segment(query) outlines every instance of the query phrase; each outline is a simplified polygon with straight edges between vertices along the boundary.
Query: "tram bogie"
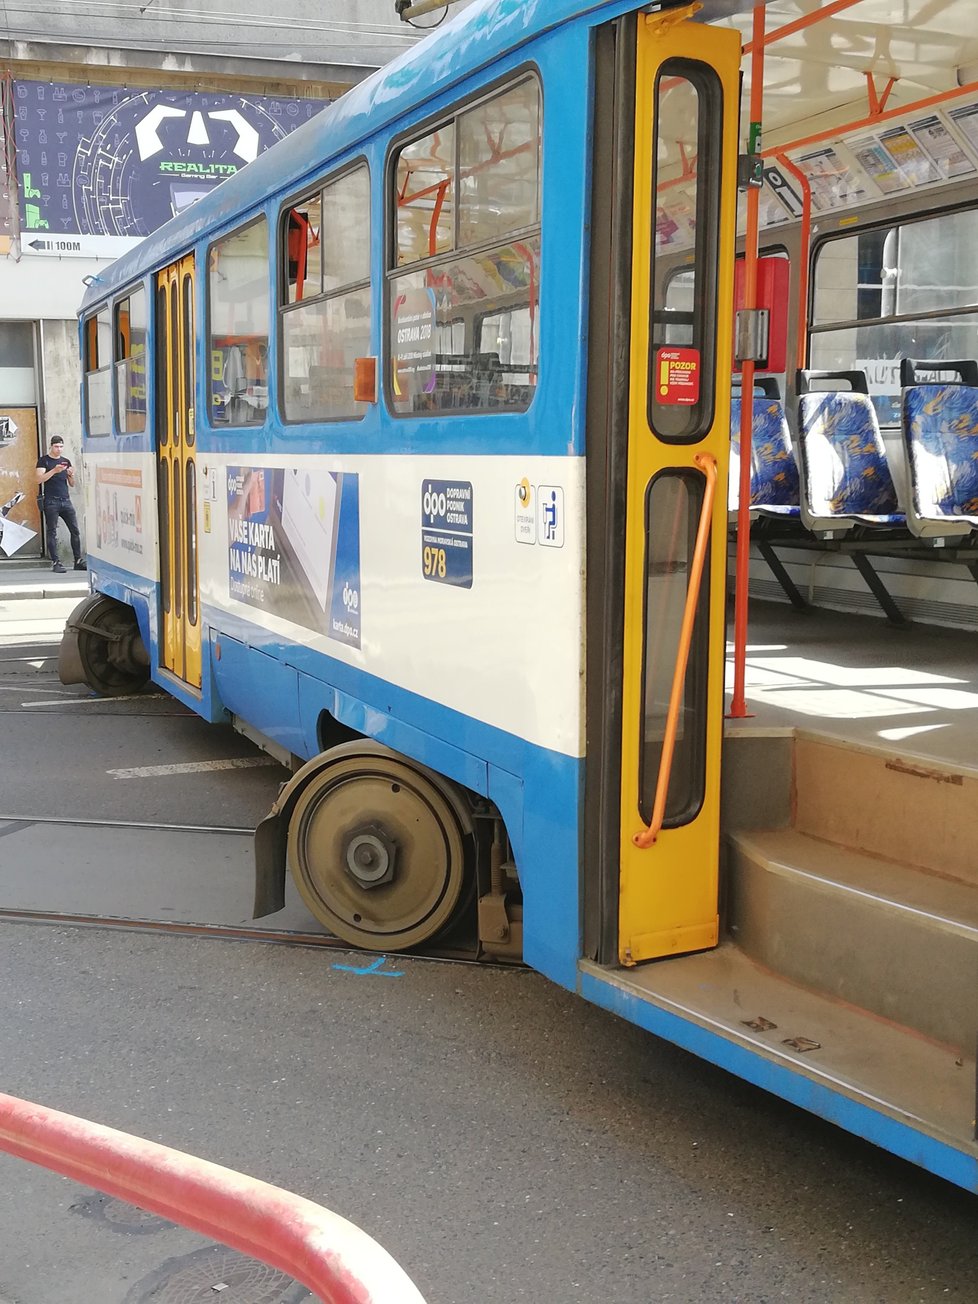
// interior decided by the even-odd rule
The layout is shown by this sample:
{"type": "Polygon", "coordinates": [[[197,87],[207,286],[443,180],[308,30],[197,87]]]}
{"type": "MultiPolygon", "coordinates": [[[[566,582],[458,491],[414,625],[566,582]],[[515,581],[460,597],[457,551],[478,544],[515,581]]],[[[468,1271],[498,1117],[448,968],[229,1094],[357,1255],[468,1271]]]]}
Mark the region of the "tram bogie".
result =
{"type": "Polygon", "coordinates": [[[62,683],[86,683],[98,694],[113,696],[140,691],[150,678],[150,657],[139,626],[135,610],[129,605],[97,592],[82,600],[69,616],[59,649],[58,672],[62,683]]]}
{"type": "MultiPolygon", "coordinates": [[[[874,202],[847,212],[830,193],[823,150],[798,181],[809,108],[782,68],[775,85],[780,145],[761,167],[758,119],[738,168],[741,47],[750,34],[752,4],[640,5],[634,0],[480,0],[122,259],[89,291],[82,312],[89,519],[100,522],[90,568],[97,596],[72,619],[65,666],[104,693],[152,678],[208,720],[229,719],[294,771],[256,834],[256,915],[282,908],[287,873],[319,923],[356,948],[519,960],[597,1004],[970,1189],[978,1189],[972,970],[978,956],[978,883],[950,854],[907,851],[934,792],[971,793],[972,769],[909,768],[878,748],[822,750],[808,738],[724,729],[732,380],[747,440],[756,409],[760,438],[751,453],[776,479],[798,452],[795,372],[869,373],[872,352],[909,329],[878,225],[895,204],[901,224],[928,208],[978,205],[978,113],[908,121],[903,136],[932,160],[932,172],[883,174],[885,141],[837,143],[831,166],[878,168],[874,202]],[[742,275],[738,278],[737,176],[764,184],[768,268],[758,277],[753,183],[742,275]],[[857,781],[886,797],[869,840],[818,802],[819,792],[854,806],[857,781]],[[757,279],[773,287],[771,337],[746,329],[734,363],[734,302],[755,311],[757,279]],[[124,310],[126,356],[106,363],[90,342],[124,310]],[[822,193],[813,253],[810,202],[795,186],[822,193]]],[[[883,543],[894,545],[894,574],[911,586],[942,517],[877,510],[847,518],[827,491],[819,505],[753,499],[747,455],[741,497],[772,570],[794,544],[870,579],[883,543]]],[[[857,404],[833,394],[813,403],[829,469],[862,456],[863,490],[901,437],[893,367],[878,367],[857,404]],[[839,412],[856,409],[886,435],[849,430],[839,412]]],[[[960,359],[973,305],[936,303],[924,282],[923,337],[936,346],[945,322],[960,359]]],[[[806,607],[797,561],[787,561],[777,583],[806,607]]],[[[754,89],[764,78],[755,51],[796,31],[752,34],[754,89]]],[[[841,122],[849,103],[818,104],[819,121],[841,122]]],[[[797,19],[803,29],[869,0],[797,19]]],[[[865,81],[856,42],[843,63],[865,81]]],[[[733,711],[744,715],[743,685],[735,673],[733,711]]]]}

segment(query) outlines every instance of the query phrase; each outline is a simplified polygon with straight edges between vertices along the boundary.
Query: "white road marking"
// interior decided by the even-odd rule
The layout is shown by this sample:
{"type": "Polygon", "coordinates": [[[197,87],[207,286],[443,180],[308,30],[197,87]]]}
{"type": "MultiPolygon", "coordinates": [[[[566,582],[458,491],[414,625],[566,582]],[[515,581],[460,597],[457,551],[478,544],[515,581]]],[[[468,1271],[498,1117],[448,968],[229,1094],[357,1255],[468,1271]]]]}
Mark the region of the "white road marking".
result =
{"type": "Polygon", "coordinates": [[[197,762],[106,770],[109,776],[122,779],[150,777],[158,777],[223,770],[251,768],[278,765],[278,761],[269,756],[262,756],[197,762]]]}
{"type": "MultiPolygon", "coordinates": [[[[161,693],[142,693],[129,695],[80,697],[67,697],[50,701],[21,702],[20,707],[27,708],[54,706],[104,704],[108,702],[121,702],[139,700],[143,701],[157,700],[167,695],[161,693]]],[[[21,691],[42,691],[22,689],[21,691]]]]}

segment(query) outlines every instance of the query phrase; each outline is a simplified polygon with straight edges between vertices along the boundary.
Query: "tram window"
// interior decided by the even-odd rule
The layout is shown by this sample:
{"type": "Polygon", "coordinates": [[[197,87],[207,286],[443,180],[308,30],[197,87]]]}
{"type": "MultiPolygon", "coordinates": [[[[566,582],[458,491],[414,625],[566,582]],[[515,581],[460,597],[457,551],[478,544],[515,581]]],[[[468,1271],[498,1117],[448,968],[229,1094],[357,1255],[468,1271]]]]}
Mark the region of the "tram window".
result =
{"type": "Polygon", "coordinates": [[[182,365],[184,405],[187,416],[187,429],[185,433],[185,443],[191,447],[195,441],[194,343],[195,339],[194,322],[193,279],[191,275],[185,273],[182,278],[182,320],[183,332],[182,365]]]}
{"type": "Polygon", "coordinates": [[[539,361],[541,116],[539,83],[531,76],[473,107],[460,110],[454,121],[399,151],[392,200],[396,215],[396,265],[388,286],[389,391],[395,413],[418,415],[448,411],[525,411],[536,388],[539,361]],[[440,172],[431,164],[436,147],[440,172]]]}
{"type": "MultiPolygon", "coordinates": [[[[282,326],[284,416],[287,421],[319,421],[358,417],[366,406],[353,398],[354,360],[370,353],[371,321],[369,172],[362,165],[327,182],[315,202],[322,219],[321,235],[316,252],[317,282],[313,291],[309,278],[304,283],[304,294],[283,307],[282,326]]],[[[285,225],[286,238],[291,241],[297,214],[310,208],[306,203],[289,209],[285,225]]],[[[291,244],[289,293],[292,294],[291,244]]]]}
{"type": "Polygon", "coordinates": [[[294,303],[319,294],[322,289],[321,249],[322,213],[321,195],[317,193],[291,208],[287,216],[285,234],[286,302],[294,303]]]}
{"type": "Polygon", "coordinates": [[[465,247],[504,237],[507,233],[537,224],[540,217],[540,96],[536,80],[528,80],[460,115],[458,122],[459,174],[459,247],[465,247]]]}
{"type": "Polygon", "coordinates": [[[157,435],[157,442],[161,448],[169,443],[169,392],[167,374],[167,323],[168,313],[167,290],[165,284],[159,284],[156,294],[155,346],[155,396],[157,435]]]}
{"type": "Polygon", "coordinates": [[[395,278],[391,287],[391,338],[393,399],[397,411],[417,414],[449,410],[524,410],[529,406],[536,386],[538,367],[539,309],[537,295],[540,237],[536,236],[395,278]]]}
{"type": "Polygon", "coordinates": [[[875,228],[823,242],[817,250],[814,277],[814,312],[809,341],[810,364],[817,369],[860,369],[866,372],[872,399],[882,426],[900,425],[900,360],[903,356],[940,359],[978,358],[978,280],[972,252],[978,237],[978,208],[875,228]]]}
{"type": "Polygon", "coordinates": [[[115,306],[115,360],[117,416],[120,433],[139,433],[146,429],[146,354],[147,320],[146,294],[144,289],[138,288],[115,306]]]}
{"type": "Polygon", "coordinates": [[[486,315],[480,319],[479,328],[478,347],[481,354],[494,354],[499,357],[501,364],[525,368],[522,372],[511,372],[511,381],[531,385],[533,376],[532,363],[538,352],[538,318],[530,312],[529,307],[520,307],[513,310],[486,315]]]}
{"type": "Polygon", "coordinates": [[[454,185],[455,155],[455,125],[450,122],[424,138],[404,147],[399,153],[396,171],[396,244],[398,265],[414,262],[451,250],[454,246],[455,194],[454,185]]]}
{"type": "Polygon", "coordinates": [[[160,524],[160,578],[163,609],[167,614],[172,610],[172,574],[170,564],[170,488],[169,463],[161,459],[158,463],[157,482],[160,524]]]}
{"type": "Polygon", "coordinates": [[[211,421],[216,426],[245,426],[263,423],[268,406],[268,340],[270,307],[268,283],[268,238],[265,217],[210,247],[208,284],[211,421]]]}
{"type": "Polygon", "coordinates": [[[652,199],[656,215],[651,274],[651,318],[649,372],[649,423],[656,436],[666,442],[695,442],[705,436],[713,420],[716,335],[719,161],[719,145],[713,124],[719,119],[721,89],[716,75],[708,66],[675,58],[661,65],[656,79],[653,190],[652,199]],[[680,309],[666,303],[670,282],[675,276],[678,254],[684,258],[681,291],[687,304],[680,309]]]}
{"type": "Polygon", "coordinates": [[[85,364],[86,432],[91,438],[112,435],[112,329],[110,309],[106,307],[85,321],[85,364]]]}
{"type": "MultiPolygon", "coordinates": [[[[656,476],[649,487],[646,504],[646,564],[645,627],[639,810],[647,823],[651,819],[660,767],[673,680],[703,491],[703,477],[685,472],[666,471],[656,476]]],[[[709,582],[707,574],[702,581],[682,699],[665,812],[666,827],[684,824],[694,817],[703,800],[705,778],[706,682],[708,658],[708,604],[709,582]]]]}

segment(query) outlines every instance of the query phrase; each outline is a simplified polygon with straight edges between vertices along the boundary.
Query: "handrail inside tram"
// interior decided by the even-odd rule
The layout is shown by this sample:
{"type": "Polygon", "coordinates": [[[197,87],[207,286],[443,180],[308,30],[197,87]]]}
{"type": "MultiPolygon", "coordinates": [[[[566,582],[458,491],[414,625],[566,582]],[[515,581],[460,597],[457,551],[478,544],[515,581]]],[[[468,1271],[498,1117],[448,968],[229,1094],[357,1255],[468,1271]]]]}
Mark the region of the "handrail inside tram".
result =
{"type": "Polygon", "coordinates": [[[718,477],[717,460],[712,454],[701,452],[694,457],[694,464],[704,472],[706,482],[691,565],[661,754],[652,817],[649,825],[633,835],[633,844],[640,849],[649,849],[656,841],[663,825],[677,734],[680,703],[685,680],[710,535],[713,507],[718,477]]]}

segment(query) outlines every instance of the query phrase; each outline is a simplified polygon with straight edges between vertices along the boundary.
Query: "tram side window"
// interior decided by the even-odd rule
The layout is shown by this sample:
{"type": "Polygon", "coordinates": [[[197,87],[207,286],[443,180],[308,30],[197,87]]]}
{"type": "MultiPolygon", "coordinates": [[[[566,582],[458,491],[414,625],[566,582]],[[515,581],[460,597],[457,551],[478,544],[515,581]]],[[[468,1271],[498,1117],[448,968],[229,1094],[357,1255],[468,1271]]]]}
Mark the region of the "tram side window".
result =
{"type": "Polygon", "coordinates": [[[115,358],[117,419],[120,433],[140,433],[146,429],[146,354],[147,320],[146,291],[141,287],[136,289],[125,299],[117,303],[115,309],[115,358]]]}
{"type": "Polygon", "coordinates": [[[978,237],[978,208],[887,226],[823,242],[817,251],[814,278],[814,311],[809,340],[810,365],[817,369],[864,369],[881,426],[900,425],[900,361],[903,356],[920,359],[978,359],[978,273],[973,256],[978,237]]]}
{"type": "Polygon", "coordinates": [[[536,78],[528,77],[484,101],[459,111],[453,118],[399,151],[392,175],[396,265],[391,272],[388,298],[390,357],[389,384],[394,410],[399,414],[428,414],[443,411],[526,410],[537,384],[539,350],[541,135],[540,91],[536,78]]]}
{"type": "Polygon", "coordinates": [[[355,359],[370,354],[371,291],[370,286],[370,207],[369,170],[360,165],[326,183],[315,195],[288,209],[283,225],[286,301],[282,306],[283,390],[284,416],[287,421],[333,420],[360,416],[367,405],[354,399],[355,359]]]}
{"type": "Polygon", "coordinates": [[[110,310],[108,306],[85,320],[84,347],[86,430],[90,437],[108,436],[112,434],[112,330],[110,310]]]}
{"type": "Polygon", "coordinates": [[[211,423],[217,426],[235,427],[262,424],[268,407],[268,348],[270,305],[268,285],[268,239],[266,218],[261,218],[209,248],[209,340],[211,371],[210,389],[211,423]]]}

